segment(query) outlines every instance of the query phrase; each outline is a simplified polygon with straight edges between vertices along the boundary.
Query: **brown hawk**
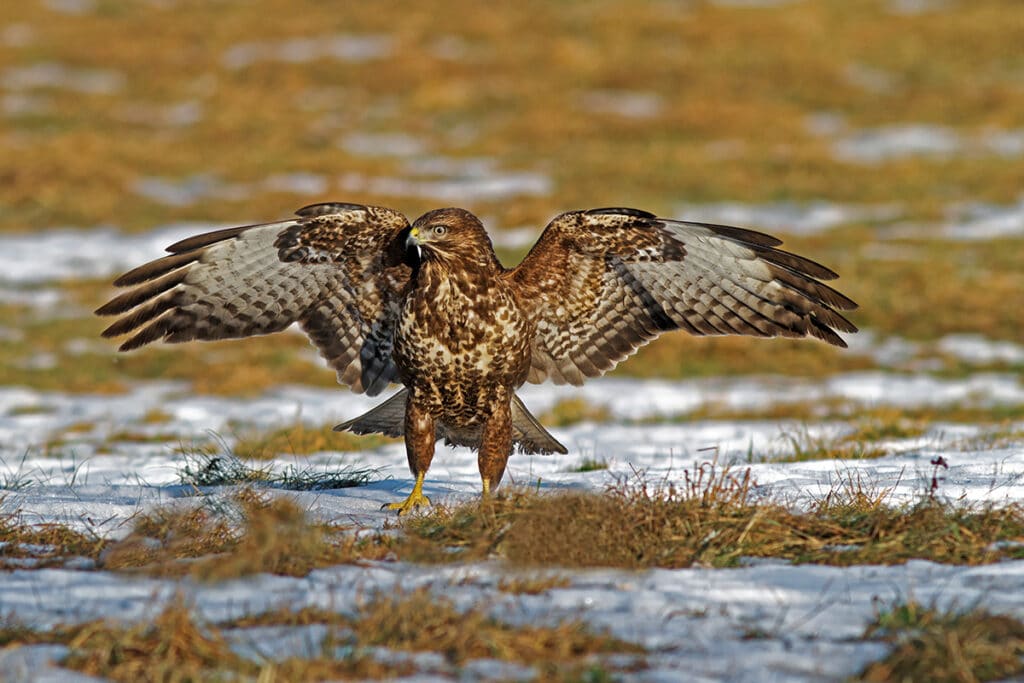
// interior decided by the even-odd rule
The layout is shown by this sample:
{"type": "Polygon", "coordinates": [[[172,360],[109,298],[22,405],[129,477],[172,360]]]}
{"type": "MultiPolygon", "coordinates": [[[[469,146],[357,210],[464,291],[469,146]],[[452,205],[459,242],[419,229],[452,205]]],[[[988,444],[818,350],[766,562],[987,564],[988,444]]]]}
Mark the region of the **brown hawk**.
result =
{"type": "Polygon", "coordinates": [[[517,399],[515,391],[527,381],[579,384],[605,373],[663,332],[680,329],[696,335],[811,336],[845,348],[836,331],[855,332],[857,328],[837,311],[855,309],[856,303],[821,282],[838,275],[811,260],[777,249],[780,240],[759,232],[733,227],[659,218],[640,209],[610,208],[566,212],[553,219],[522,263],[511,270],[501,266],[480,220],[463,208],[431,210],[411,225],[402,214],[387,208],[330,202],[304,207],[292,220],[220,230],[186,239],[168,247],[170,254],[124,274],[113,283],[129,289],[97,310],[97,314],[122,316],[102,333],[108,337],[132,333],[119,349],[125,351],[156,341],[176,342],[244,337],[275,332],[297,322],[337,373],[338,382],[374,396],[396,381],[404,388],[376,408],[336,429],[404,437],[415,486],[406,501],[387,506],[401,513],[428,502],[421,489],[438,440],[476,448],[484,495],[499,484],[513,447],[529,453],[566,452],[517,399]]]}

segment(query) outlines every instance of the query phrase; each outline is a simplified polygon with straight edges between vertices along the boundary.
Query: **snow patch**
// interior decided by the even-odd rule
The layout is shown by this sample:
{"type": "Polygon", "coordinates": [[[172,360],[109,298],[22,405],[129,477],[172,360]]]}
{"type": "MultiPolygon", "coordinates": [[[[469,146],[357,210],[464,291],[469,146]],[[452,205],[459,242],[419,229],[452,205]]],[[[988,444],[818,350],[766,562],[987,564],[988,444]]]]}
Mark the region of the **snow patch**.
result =
{"type": "Polygon", "coordinates": [[[40,89],[61,89],[89,95],[110,95],[121,91],[127,82],[124,74],[113,70],[70,67],[56,62],[42,62],[24,66],[7,68],[0,77],[0,86],[8,90],[17,91],[40,89]]]}
{"type": "Polygon", "coordinates": [[[943,352],[954,356],[966,362],[980,365],[997,363],[1024,364],[1024,346],[1010,342],[993,341],[979,335],[961,334],[946,336],[938,342],[938,349],[943,352]]]}
{"type": "MultiPolygon", "coordinates": [[[[162,255],[167,246],[186,237],[223,226],[204,224],[180,223],[166,226],[147,233],[128,235],[109,228],[86,230],[63,229],[0,237],[0,283],[28,285],[65,279],[98,278],[121,272],[162,255]]],[[[24,292],[25,297],[46,297],[45,302],[50,302],[53,296],[43,290],[31,294],[24,292]]]]}
{"type": "Polygon", "coordinates": [[[602,114],[609,114],[628,119],[650,119],[659,115],[664,107],[664,100],[656,93],[621,90],[596,90],[583,93],[581,100],[581,104],[584,111],[602,114]]]}
{"type": "Polygon", "coordinates": [[[351,133],[339,142],[340,147],[351,154],[370,157],[390,156],[395,157],[409,157],[424,153],[427,147],[426,143],[419,138],[404,133],[351,133]]]}
{"type": "Polygon", "coordinates": [[[1010,158],[1014,158],[1024,154],[1024,131],[986,131],[970,136],[965,136],[952,127],[923,124],[896,124],[849,133],[834,143],[833,152],[837,159],[851,163],[877,164],[893,160],[915,157],[949,158],[961,155],[995,155],[1010,158]]]}
{"type": "Polygon", "coordinates": [[[296,38],[274,41],[244,43],[230,47],[223,55],[222,62],[228,69],[242,69],[261,62],[280,62],[292,64],[303,64],[322,59],[331,59],[344,62],[359,63],[382,59],[391,55],[394,50],[393,38],[386,35],[369,35],[339,34],[324,36],[296,38]]]}
{"type": "Polygon", "coordinates": [[[681,204],[676,212],[683,220],[753,227],[757,229],[805,235],[823,232],[844,224],[865,221],[886,221],[897,217],[900,211],[897,206],[852,206],[823,201],[807,202],[778,202],[762,204],[749,204],[734,202],[725,202],[710,204],[681,204]]]}
{"type": "Polygon", "coordinates": [[[479,201],[494,201],[519,196],[544,196],[551,193],[554,185],[548,176],[532,171],[498,171],[495,161],[485,158],[456,159],[443,156],[409,160],[403,167],[406,176],[368,176],[357,173],[346,174],[339,178],[338,187],[345,192],[410,197],[463,204],[479,201]]]}

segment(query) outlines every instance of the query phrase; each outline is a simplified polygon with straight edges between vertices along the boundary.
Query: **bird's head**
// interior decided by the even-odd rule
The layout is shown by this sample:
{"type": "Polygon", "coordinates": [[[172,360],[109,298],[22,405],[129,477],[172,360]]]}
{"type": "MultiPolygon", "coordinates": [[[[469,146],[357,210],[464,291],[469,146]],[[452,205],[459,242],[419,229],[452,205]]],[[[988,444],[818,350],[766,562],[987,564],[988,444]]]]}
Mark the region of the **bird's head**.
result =
{"type": "Polygon", "coordinates": [[[482,265],[497,262],[491,242],[479,219],[467,210],[456,208],[445,208],[428,212],[416,220],[409,231],[405,244],[407,252],[414,253],[416,260],[423,262],[462,263],[473,262],[482,265]]]}

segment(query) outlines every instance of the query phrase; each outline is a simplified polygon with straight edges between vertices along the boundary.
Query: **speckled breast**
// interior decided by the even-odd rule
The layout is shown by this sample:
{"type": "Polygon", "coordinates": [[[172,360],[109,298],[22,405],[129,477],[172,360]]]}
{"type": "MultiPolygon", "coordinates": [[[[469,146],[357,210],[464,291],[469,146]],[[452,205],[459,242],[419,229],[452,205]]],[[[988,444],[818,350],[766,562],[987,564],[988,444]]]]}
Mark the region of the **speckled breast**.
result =
{"type": "Polygon", "coordinates": [[[521,309],[511,291],[498,279],[474,282],[436,275],[422,278],[420,283],[405,301],[395,340],[395,358],[401,380],[420,404],[426,406],[435,417],[453,425],[463,426],[477,424],[497,401],[509,402],[513,390],[525,382],[530,362],[530,343],[534,328],[521,309]]]}

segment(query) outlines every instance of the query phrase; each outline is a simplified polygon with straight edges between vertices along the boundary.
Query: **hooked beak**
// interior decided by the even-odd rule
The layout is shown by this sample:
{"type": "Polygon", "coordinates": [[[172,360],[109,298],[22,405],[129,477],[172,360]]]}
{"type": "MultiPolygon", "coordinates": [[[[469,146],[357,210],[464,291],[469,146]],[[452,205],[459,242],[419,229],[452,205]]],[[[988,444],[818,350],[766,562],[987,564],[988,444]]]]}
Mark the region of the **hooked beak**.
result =
{"type": "Polygon", "coordinates": [[[422,259],[422,250],[419,239],[419,228],[413,227],[410,231],[406,239],[405,244],[406,251],[410,253],[415,253],[417,260],[422,259]]]}

